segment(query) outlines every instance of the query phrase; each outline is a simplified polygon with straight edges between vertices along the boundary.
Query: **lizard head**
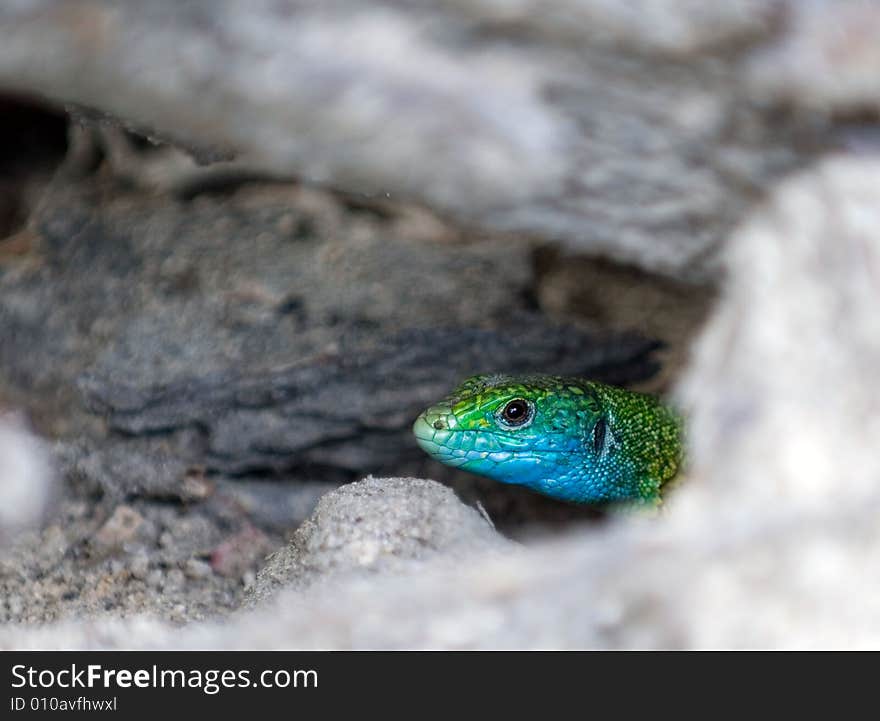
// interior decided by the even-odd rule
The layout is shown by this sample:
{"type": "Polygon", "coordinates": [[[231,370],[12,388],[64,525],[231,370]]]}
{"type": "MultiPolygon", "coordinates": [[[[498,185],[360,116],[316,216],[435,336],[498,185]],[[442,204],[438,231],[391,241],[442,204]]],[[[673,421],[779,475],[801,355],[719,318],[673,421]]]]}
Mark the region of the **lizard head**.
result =
{"type": "Polygon", "coordinates": [[[528,486],[534,490],[562,499],[575,499],[577,480],[582,474],[585,456],[606,443],[606,431],[601,404],[591,387],[582,380],[552,376],[514,376],[493,374],[469,377],[446,398],[423,412],[414,423],[413,430],[419,446],[432,457],[444,464],[489,477],[501,482],[528,486]]]}

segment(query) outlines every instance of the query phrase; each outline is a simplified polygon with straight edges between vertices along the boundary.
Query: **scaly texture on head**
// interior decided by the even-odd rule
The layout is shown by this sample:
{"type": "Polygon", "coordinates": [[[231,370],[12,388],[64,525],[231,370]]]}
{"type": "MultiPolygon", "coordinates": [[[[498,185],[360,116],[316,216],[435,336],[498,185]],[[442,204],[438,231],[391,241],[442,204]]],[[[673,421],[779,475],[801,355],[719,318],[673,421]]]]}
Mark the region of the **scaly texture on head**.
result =
{"type": "Polygon", "coordinates": [[[662,485],[676,474],[681,458],[681,422],[673,412],[651,396],[576,378],[537,375],[529,376],[483,375],[467,379],[447,398],[423,412],[412,427],[419,444],[429,455],[445,464],[508,483],[522,485],[557,499],[576,503],[658,502],[662,485]]]}

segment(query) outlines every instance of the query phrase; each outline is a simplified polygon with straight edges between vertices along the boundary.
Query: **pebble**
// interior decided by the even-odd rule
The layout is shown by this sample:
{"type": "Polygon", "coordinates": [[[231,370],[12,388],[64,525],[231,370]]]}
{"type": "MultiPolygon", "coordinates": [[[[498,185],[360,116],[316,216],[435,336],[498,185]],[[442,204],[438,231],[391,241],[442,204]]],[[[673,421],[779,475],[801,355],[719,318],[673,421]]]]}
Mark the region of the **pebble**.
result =
{"type": "Polygon", "coordinates": [[[11,597],[7,599],[7,604],[9,611],[10,615],[14,617],[19,617],[23,609],[23,602],[21,598],[17,597],[11,597]]]}
{"type": "Polygon", "coordinates": [[[149,559],[147,555],[143,553],[139,553],[132,558],[129,562],[129,569],[132,576],[137,579],[142,580],[146,579],[149,571],[149,559]]]}
{"type": "Polygon", "coordinates": [[[172,568],[166,575],[165,583],[166,587],[175,588],[179,588],[183,586],[185,582],[185,577],[183,571],[178,568],[172,568]]]}
{"type": "Polygon", "coordinates": [[[188,578],[198,580],[208,578],[213,574],[213,570],[207,562],[194,558],[192,558],[187,560],[184,566],[184,573],[188,578]]]}
{"type": "Polygon", "coordinates": [[[144,521],[143,517],[131,506],[123,504],[116,507],[112,514],[96,533],[92,539],[93,544],[98,548],[107,549],[121,546],[126,542],[131,540],[136,536],[144,521]]]}
{"type": "Polygon", "coordinates": [[[272,549],[272,545],[268,537],[260,530],[252,526],[246,526],[238,532],[221,542],[213,551],[211,555],[211,566],[215,573],[230,578],[239,577],[253,566],[260,562],[272,549]]]}

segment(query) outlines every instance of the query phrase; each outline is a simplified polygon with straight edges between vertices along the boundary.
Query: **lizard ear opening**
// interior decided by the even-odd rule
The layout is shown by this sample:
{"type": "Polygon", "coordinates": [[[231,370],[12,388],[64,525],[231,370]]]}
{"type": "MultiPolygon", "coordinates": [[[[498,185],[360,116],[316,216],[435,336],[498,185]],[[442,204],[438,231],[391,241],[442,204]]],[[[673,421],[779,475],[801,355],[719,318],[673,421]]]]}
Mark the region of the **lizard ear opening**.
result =
{"type": "Polygon", "coordinates": [[[610,433],[604,416],[600,416],[593,428],[592,433],[592,445],[594,453],[598,456],[604,456],[609,449],[610,443],[610,433]]]}

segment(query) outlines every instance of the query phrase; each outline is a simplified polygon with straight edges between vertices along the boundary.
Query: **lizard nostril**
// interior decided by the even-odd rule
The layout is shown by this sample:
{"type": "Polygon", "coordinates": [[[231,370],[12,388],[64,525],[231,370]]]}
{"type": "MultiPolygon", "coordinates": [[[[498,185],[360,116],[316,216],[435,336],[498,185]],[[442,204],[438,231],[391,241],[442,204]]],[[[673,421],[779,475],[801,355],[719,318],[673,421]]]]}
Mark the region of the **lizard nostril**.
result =
{"type": "Polygon", "coordinates": [[[443,430],[447,427],[445,423],[442,419],[438,419],[433,422],[433,427],[437,430],[443,430]]]}

